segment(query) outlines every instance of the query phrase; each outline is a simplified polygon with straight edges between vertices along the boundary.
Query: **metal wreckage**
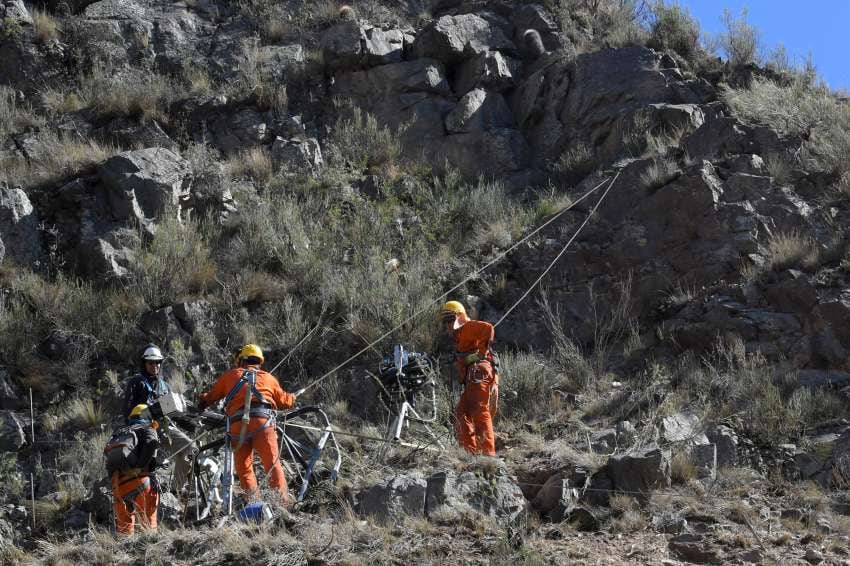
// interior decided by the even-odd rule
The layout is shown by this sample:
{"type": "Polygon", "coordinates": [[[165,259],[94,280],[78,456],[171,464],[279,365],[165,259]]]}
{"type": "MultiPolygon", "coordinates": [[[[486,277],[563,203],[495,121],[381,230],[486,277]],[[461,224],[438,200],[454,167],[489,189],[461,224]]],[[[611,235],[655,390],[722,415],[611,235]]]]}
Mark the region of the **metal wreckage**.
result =
{"type": "MultiPolygon", "coordinates": [[[[231,432],[231,419],[222,412],[211,410],[196,410],[178,393],[168,393],[149,406],[150,417],[159,421],[171,420],[198,440],[198,449],[192,461],[193,478],[194,520],[201,521],[216,516],[227,517],[234,514],[234,478],[232,441],[237,440],[231,432]]],[[[437,421],[436,383],[437,366],[427,354],[407,350],[399,344],[379,362],[377,374],[367,372],[377,383],[379,398],[389,414],[389,424],[384,438],[369,438],[383,441],[386,448],[394,444],[417,449],[426,449],[435,446],[443,449],[443,444],[429,425],[437,421]],[[426,441],[422,444],[403,440],[406,431],[426,441]]],[[[310,489],[319,481],[335,482],[342,466],[343,453],[336,438],[337,434],[359,436],[335,429],[326,413],[321,407],[313,405],[278,412],[271,424],[277,431],[279,458],[297,494],[296,502],[303,502],[310,489]]],[[[250,413],[251,395],[246,395],[245,415],[250,413]]],[[[243,387],[246,382],[240,381],[234,389],[243,387]]],[[[244,508],[240,513],[240,518],[246,518],[244,508]]]]}

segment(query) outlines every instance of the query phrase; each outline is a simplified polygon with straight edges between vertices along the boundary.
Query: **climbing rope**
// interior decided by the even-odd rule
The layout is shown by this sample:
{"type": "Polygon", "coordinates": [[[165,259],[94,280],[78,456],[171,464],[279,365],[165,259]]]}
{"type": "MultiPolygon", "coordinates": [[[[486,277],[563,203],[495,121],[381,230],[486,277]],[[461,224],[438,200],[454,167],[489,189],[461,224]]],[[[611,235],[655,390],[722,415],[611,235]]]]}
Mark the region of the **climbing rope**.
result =
{"type": "Polygon", "coordinates": [[[521,296],[505,313],[493,326],[498,327],[513,311],[533,290],[555,265],[558,261],[566,252],[570,246],[587,224],[595,213],[602,202],[605,198],[619,176],[621,172],[618,172],[609,184],[596,204],[587,216],[584,221],[576,230],[571,237],[558,254],[540,275],[521,296]]]}
{"type": "MultiPolygon", "coordinates": [[[[505,250],[483,266],[479,268],[465,278],[459,283],[444,293],[435,298],[426,305],[414,313],[345,360],[303,388],[302,394],[308,390],[313,388],[385,339],[411,321],[430,309],[436,304],[443,300],[484,271],[505,257],[511,252],[537,234],[591,195],[608,182],[607,178],[589,190],[576,200],[571,203],[558,212],[550,219],[505,250]]],[[[600,199],[593,211],[595,211],[602,199],[600,199]]],[[[606,192],[611,189],[612,180],[606,192]]],[[[619,171],[614,179],[619,176],[619,171]]]]}

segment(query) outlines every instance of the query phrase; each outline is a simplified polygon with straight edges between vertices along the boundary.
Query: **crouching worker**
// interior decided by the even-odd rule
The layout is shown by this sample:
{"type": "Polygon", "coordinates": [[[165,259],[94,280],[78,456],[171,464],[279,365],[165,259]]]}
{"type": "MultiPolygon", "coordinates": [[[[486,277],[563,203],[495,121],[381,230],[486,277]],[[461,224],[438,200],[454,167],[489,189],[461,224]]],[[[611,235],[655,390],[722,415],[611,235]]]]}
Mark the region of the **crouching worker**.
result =
{"type": "Polygon", "coordinates": [[[275,425],[275,411],[294,407],[296,395],[285,392],[275,377],[259,367],[264,361],[262,350],[254,344],[248,344],[242,348],[238,355],[238,366],[223,373],[209,391],[201,394],[198,406],[202,409],[220,400],[225,399],[225,411],[231,422],[229,431],[234,457],[234,468],[239,478],[242,489],[250,496],[256,495],[258,486],[253,467],[253,451],[258,452],[263,466],[269,478],[269,485],[279,491],[284,506],[291,503],[283,470],[279,459],[277,435],[275,425]]]}
{"type": "Polygon", "coordinates": [[[159,442],[156,430],[158,423],[151,420],[147,410],[147,405],[139,404],[132,409],[129,414],[128,425],[116,431],[109,440],[104,450],[107,469],[111,476],[114,509],[117,533],[125,535],[133,535],[137,523],[141,530],[157,530],[157,511],[159,499],[159,485],[154,473],[157,464],[156,459],[159,442]]]}
{"type": "Polygon", "coordinates": [[[440,311],[440,319],[447,333],[454,339],[456,364],[459,379],[464,388],[456,408],[456,432],[459,444],[470,453],[495,456],[495,439],[492,422],[494,409],[492,404],[498,394],[498,377],[495,370],[493,354],[490,348],[495,336],[493,324],[482,321],[470,320],[462,304],[456,301],[448,301],[440,311]]]}

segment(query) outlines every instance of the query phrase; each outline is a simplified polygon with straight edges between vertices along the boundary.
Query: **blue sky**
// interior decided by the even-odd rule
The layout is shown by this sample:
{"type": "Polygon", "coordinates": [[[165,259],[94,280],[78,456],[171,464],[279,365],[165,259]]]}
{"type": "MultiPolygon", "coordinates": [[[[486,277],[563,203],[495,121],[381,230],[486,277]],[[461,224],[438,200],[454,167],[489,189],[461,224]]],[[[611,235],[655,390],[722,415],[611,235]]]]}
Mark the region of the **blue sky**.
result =
{"type": "Polygon", "coordinates": [[[803,62],[810,51],[819,74],[834,88],[850,89],[850,20],[850,0],[679,0],[679,4],[688,8],[691,14],[700,24],[702,30],[713,33],[723,31],[721,16],[725,7],[737,15],[744,7],[748,8],[748,21],[760,30],[763,46],[770,47],[783,42],[789,54],[803,62]]]}

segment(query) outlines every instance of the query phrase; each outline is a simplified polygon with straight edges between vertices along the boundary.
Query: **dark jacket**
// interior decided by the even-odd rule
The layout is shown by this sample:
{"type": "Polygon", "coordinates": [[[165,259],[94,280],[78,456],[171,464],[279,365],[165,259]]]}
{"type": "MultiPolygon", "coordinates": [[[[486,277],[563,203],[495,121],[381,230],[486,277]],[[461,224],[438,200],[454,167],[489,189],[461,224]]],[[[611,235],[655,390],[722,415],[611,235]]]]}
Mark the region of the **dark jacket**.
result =
{"type": "Polygon", "coordinates": [[[138,442],[132,454],[131,461],[128,462],[132,468],[140,468],[145,471],[149,472],[153,472],[157,464],[156,458],[159,445],[159,440],[157,432],[149,423],[132,425],[130,426],[136,433],[138,442]]]}
{"type": "Polygon", "coordinates": [[[144,372],[140,372],[128,380],[125,387],[124,396],[123,413],[125,422],[129,422],[129,414],[134,407],[139,404],[145,404],[149,405],[158,398],[171,392],[171,389],[167,382],[161,377],[155,378],[148,375],[144,372]]]}

